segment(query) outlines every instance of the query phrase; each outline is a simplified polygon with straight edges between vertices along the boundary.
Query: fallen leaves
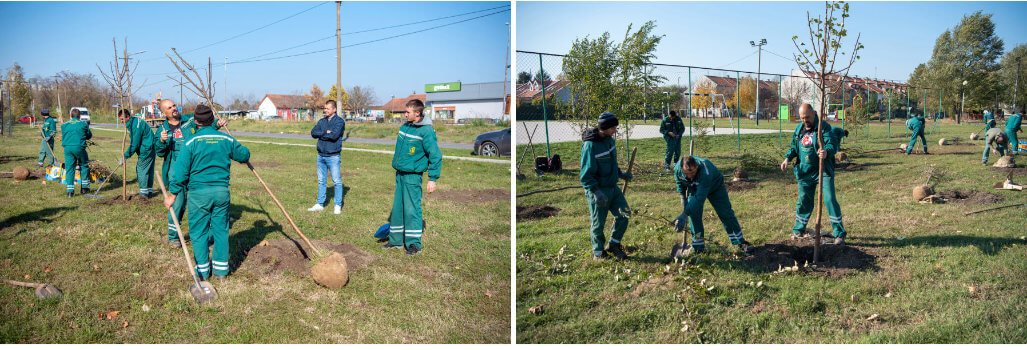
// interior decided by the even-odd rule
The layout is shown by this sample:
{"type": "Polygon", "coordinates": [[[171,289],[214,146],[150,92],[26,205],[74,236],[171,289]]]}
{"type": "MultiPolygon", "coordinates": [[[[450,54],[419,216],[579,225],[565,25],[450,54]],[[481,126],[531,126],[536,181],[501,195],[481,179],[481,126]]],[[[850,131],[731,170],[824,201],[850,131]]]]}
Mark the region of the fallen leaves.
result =
{"type": "Polygon", "coordinates": [[[487,297],[491,298],[493,295],[491,291],[490,290],[486,290],[484,293],[487,297]]]}
{"type": "Polygon", "coordinates": [[[892,298],[894,296],[892,292],[889,292],[883,297],[888,298],[892,298]]]}
{"type": "Polygon", "coordinates": [[[126,321],[125,320],[122,324],[123,329],[124,328],[127,328],[129,325],[130,324],[126,321]]]}
{"type": "Polygon", "coordinates": [[[258,246],[265,247],[269,245],[269,242],[266,240],[262,240],[259,244],[258,242],[258,246]]]}
{"type": "Polygon", "coordinates": [[[538,305],[528,309],[529,314],[533,314],[540,315],[544,312],[543,307],[542,305],[538,305]]]}
{"type": "Polygon", "coordinates": [[[101,268],[96,264],[95,264],[92,266],[94,271],[97,271],[101,268]]]}
{"type": "Polygon", "coordinates": [[[111,311],[106,313],[106,319],[111,320],[115,319],[121,312],[122,311],[111,311]]]}
{"type": "Polygon", "coordinates": [[[850,300],[855,303],[855,302],[859,302],[857,301],[859,300],[855,294],[854,294],[850,296],[850,300]]]}
{"type": "Polygon", "coordinates": [[[148,305],[144,304],[143,304],[141,308],[142,311],[144,312],[148,312],[150,311],[150,307],[148,305]]]}
{"type": "Polygon", "coordinates": [[[977,286],[971,286],[967,288],[971,296],[975,296],[979,291],[979,287],[977,286]]]}
{"type": "Polygon", "coordinates": [[[879,316],[878,314],[874,314],[872,315],[865,320],[870,321],[878,320],[879,316]]]}
{"type": "Polygon", "coordinates": [[[44,268],[43,271],[46,272],[51,272],[52,270],[52,268],[46,267],[48,268],[44,268]]]}
{"type": "Polygon", "coordinates": [[[27,274],[25,276],[24,274],[24,279],[27,280],[31,280],[31,276],[27,274]]]}

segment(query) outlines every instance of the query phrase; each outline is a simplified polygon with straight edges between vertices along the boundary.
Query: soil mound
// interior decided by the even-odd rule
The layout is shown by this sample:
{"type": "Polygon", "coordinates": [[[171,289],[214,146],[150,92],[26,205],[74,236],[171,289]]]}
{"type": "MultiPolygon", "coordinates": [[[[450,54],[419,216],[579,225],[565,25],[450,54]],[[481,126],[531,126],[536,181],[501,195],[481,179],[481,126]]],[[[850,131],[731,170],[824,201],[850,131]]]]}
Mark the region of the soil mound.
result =
{"type": "Polygon", "coordinates": [[[440,199],[464,203],[475,202],[510,201],[510,194],[508,190],[502,189],[486,189],[484,190],[448,190],[438,191],[430,196],[440,199]]]}
{"type": "Polygon", "coordinates": [[[311,269],[311,273],[316,283],[331,289],[337,289],[341,288],[347,284],[349,275],[347,262],[344,256],[338,253],[332,253],[317,262],[311,269]]]}
{"type": "Polygon", "coordinates": [[[548,218],[553,216],[563,209],[544,205],[532,205],[530,206],[517,206],[517,220],[520,221],[536,220],[548,218]]]}
{"type": "Polygon", "coordinates": [[[876,261],[876,257],[867,253],[856,247],[848,245],[821,244],[821,260],[813,270],[802,268],[808,264],[813,265],[813,252],[814,248],[813,239],[804,239],[795,240],[786,240],[764,244],[756,247],[756,252],[751,256],[744,259],[747,264],[762,271],[772,272],[784,268],[799,266],[799,273],[823,274],[831,276],[841,276],[872,267],[876,261]]]}
{"type": "Polygon", "coordinates": [[[924,199],[924,198],[933,194],[933,191],[927,186],[921,185],[917,186],[913,189],[912,196],[915,201],[920,201],[924,199]]]}
{"type": "Polygon", "coordinates": [[[1010,156],[1003,156],[997,160],[993,166],[993,167],[998,168],[1016,168],[1015,163],[1012,157],[1010,156]]]}
{"type": "Polygon", "coordinates": [[[761,187],[758,183],[754,182],[744,181],[735,181],[725,182],[726,189],[730,192],[748,190],[753,189],[757,189],[761,187]]]}
{"type": "Polygon", "coordinates": [[[956,202],[964,204],[975,205],[980,204],[982,205],[999,203],[1005,200],[1004,196],[997,194],[972,190],[952,190],[940,192],[937,195],[948,202],[956,202]]]}
{"type": "MultiPolygon", "coordinates": [[[[254,271],[267,275],[279,275],[286,271],[305,277],[311,276],[311,269],[308,264],[307,254],[312,254],[303,240],[281,239],[267,241],[265,240],[243,253],[245,257],[239,267],[240,271],[254,271]]],[[[346,269],[349,273],[367,266],[375,258],[368,253],[350,244],[330,242],[314,239],[310,241],[323,253],[331,256],[330,252],[336,252],[342,254],[346,263],[346,269]]]]}
{"type": "Polygon", "coordinates": [[[740,167],[737,167],[733,173],[733,176],[732,181],[743,181],[748,180],[749,176],[746,170],[740,167]]]}

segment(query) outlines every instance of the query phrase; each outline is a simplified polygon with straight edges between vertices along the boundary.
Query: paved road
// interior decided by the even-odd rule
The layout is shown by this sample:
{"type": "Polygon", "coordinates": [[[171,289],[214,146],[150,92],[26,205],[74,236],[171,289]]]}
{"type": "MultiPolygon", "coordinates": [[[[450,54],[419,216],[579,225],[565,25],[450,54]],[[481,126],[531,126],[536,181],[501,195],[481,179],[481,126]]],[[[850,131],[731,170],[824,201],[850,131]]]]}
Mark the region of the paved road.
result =
{"type": "MultiPolygon", "coordinates": [[[[232,131],[232,134],[236,136],[261,137],[289,139],[308,140],[312,139],[309,135],[305,135],[284,133],[269,133],[259,132],[237,131],[232,131]]],[[[344,139],[344,142],[391,145],[395,145],[395,139],[379,139],[357,138],[349,137],[344,139]]],[[[472,150],[474,145],[470,144],[452,143],[439,142],[439,147],[443,148],[467,150],[472,150]]],[[[123,126],[116,124],[101,124],[91,124],[94,126],[114,128],[119,128],[123,126]]]]}
{"type": "MultiPolygon", "coordinates": [[[[557,142],[576,141],[581,141],[581,131],[574,126],[571,122],[557,121],[548,121],[549,131],[549,142],[553,143],[557,142]]],[[[528,144],[529,137],[528,133],[537,129],[531,139],[533,144],[546,143],[546,138],[544,122],[532,121],[526,121],[524,122],[517,122],[517,145],[528,144]]],[[[633,125],[631,139],[662,138],[658,125],[633,125]]],[[[708,135],[731,135],[735,134],[736,130],[725,125],[721,125],[715,132],[709,130],[708,135]]],[[[740,129],[741,134],[753,134],[776,133],[779,131],[767,129],[740,129]]],[[[687,125],[683,134],[687,136],[689,131],[687,125]]]]}

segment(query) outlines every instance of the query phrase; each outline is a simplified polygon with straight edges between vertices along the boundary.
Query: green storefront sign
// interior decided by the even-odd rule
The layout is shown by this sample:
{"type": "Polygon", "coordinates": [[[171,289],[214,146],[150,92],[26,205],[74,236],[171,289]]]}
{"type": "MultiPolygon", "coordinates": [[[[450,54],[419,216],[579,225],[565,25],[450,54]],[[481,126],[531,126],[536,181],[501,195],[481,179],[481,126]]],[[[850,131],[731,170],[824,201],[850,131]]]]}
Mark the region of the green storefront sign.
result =
{"type": "Polygon", "coordinates": [[[425,92],[427,93],[436,92],[461,91],[461,82],[451,82],[453,83],[448,83],[426,84],[425,87],[425,92]]]}

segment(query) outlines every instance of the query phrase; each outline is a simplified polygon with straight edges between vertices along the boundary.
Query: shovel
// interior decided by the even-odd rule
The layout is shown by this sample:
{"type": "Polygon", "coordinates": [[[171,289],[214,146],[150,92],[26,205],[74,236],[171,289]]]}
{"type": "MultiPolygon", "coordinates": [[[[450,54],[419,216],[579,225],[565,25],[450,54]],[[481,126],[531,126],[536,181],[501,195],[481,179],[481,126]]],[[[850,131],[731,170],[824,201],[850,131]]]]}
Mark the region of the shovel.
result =
{"type": "Polygon", "coordinates": [[[13,285],[17,286],[35,288],[35,293],[36,297],[40,299],[55,298],[61,297],[62,295],[61,291],[53,285],[45,284],[22,282],[4,279],[0,278],[4,282],[13,285]]]}
{"type": "Polygon", "coordinates": [[[103,197],[97,195],[98,193],[104,186],[108,181],[117,171],[124,163],[124,158],[119,159],[119,165],[111,173],[106,176],[104,180],[93,194],[86,194],[85,196],[90,198],[97,199],[103,199],[103,197]]]}
{"type": "MultiPolygon", "coordinates": [[[[200,281],[196,275],[196,271],[193,262],[186,245],[178,219],[177,215],[173,209],[168,209],[171,215],[185,256],[190,275],[194,279],[194,284],[190,285],[189,292],[197,303],[202,304],[206,302],[214,300],[218,298],[218,293],[211,283],[207,281],[200,281]]],[[[164,197],[168,196],[167,191],[160,175],[155,176],[164,197]]]]}
{"type": "MultiPolygon", "coordinates": [[[[687,243],[688,241],[688,229],[684,229],[680,231],[683,232],[681,241],[673,246],[671,252],[671,258],[685,258],[684,252],[688,250],[691,246],[687,243]]],[[[677,224],[675,219],[675,225],[677,224]]]]}

